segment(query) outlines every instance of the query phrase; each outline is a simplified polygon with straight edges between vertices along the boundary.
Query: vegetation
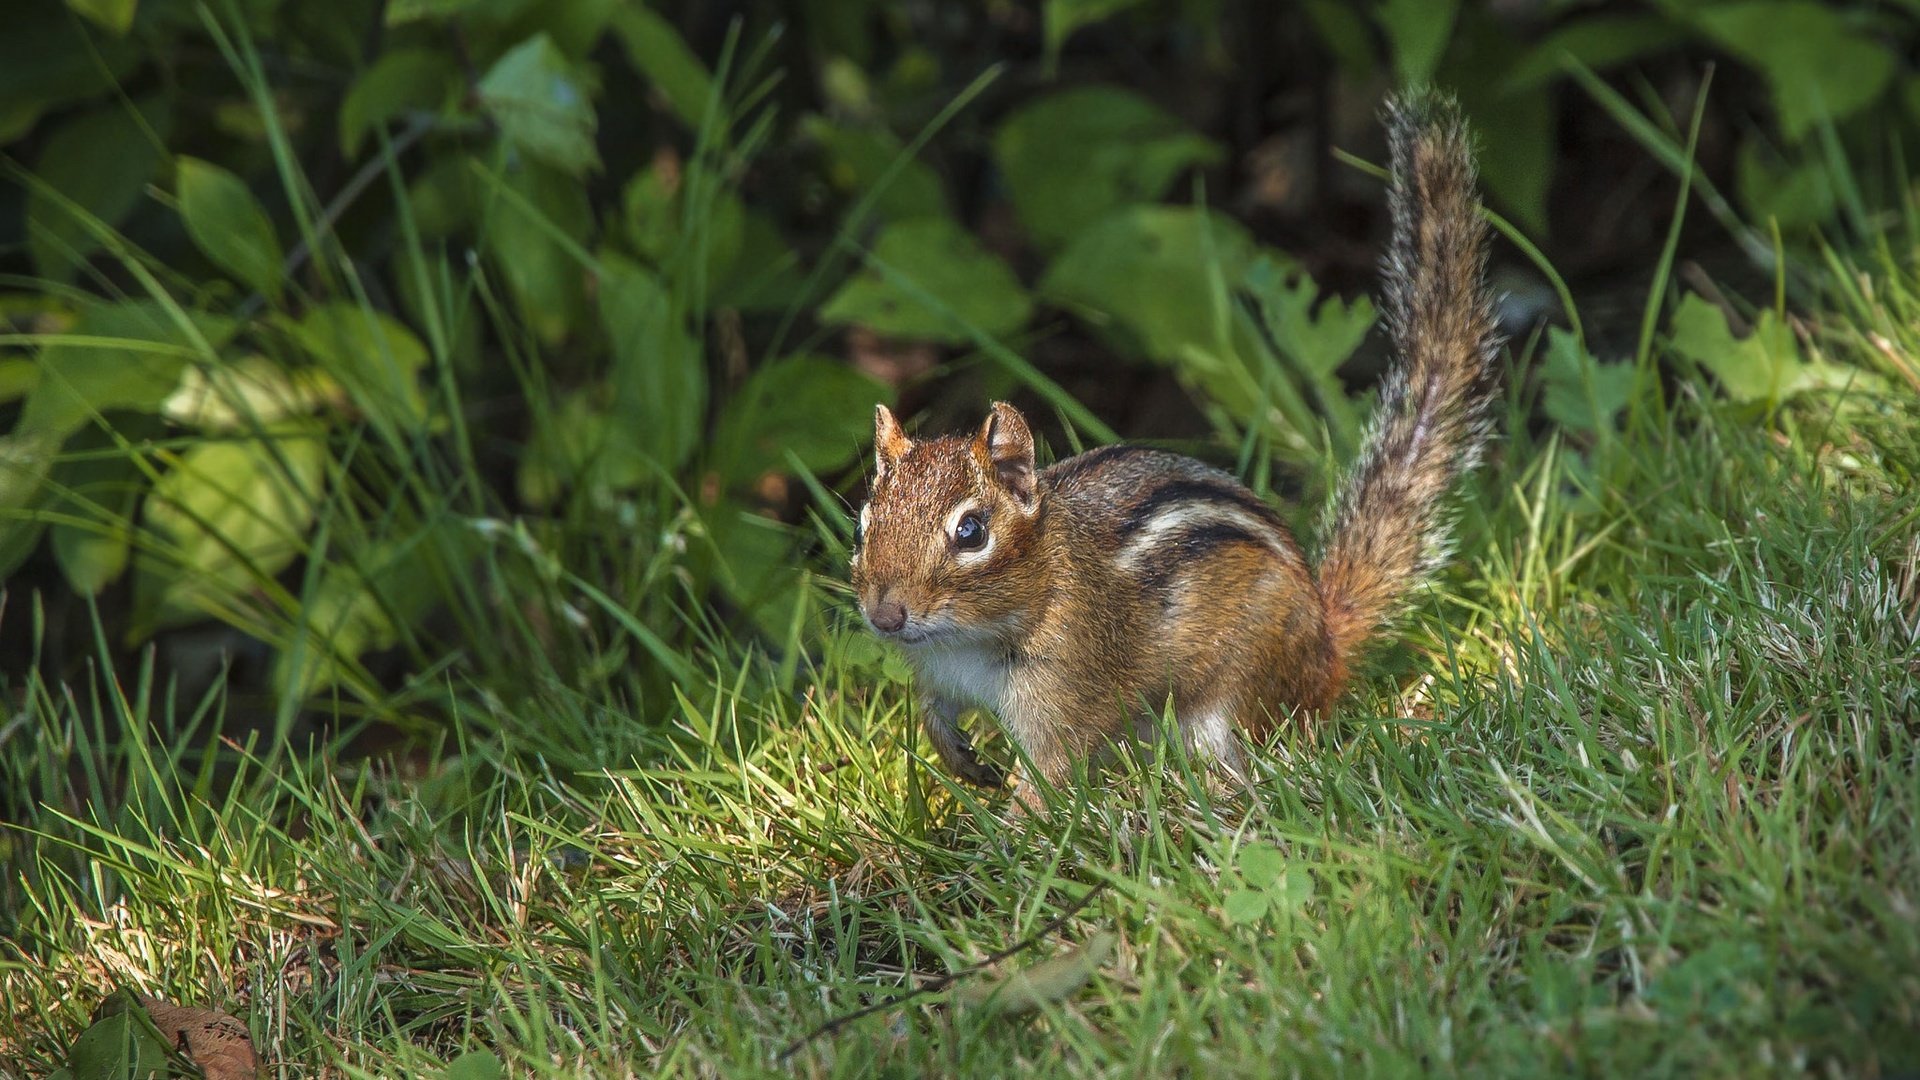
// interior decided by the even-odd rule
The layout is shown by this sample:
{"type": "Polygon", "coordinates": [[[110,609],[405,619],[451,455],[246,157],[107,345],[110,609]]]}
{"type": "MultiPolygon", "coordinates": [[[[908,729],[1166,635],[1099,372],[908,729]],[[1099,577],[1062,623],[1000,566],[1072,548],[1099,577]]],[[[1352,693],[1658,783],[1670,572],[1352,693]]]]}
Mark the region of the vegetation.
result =
{"type": "Polygon", "coordinates": [[[1553,3],[1538,24],[1481,3],[1234,5],[1215,2],[743,6],[730,22],[687,3],[32,1],[0,44],[0,152],[7,154],[0,357],[0,1075],[187,1068],[137,1022],[89,1017],[117,988],[234,1013],[274,1072],[377,1076],[615,1073],[1704,1072],[1920,1070],[1916,729],[1920,708],[1920,231],[1900,152],[1920,123],[1909,20],[1880,5],[1740,0],[1603,9],[1553,3]],[[922,758],[902,663],[860,630],[840,583],[872,402],[904,398],[938,424],[1000,394],[1037,406],[1059,453],[1126,434],[1165,434],[1289,498],[1303,530],[1365,418],[1372,367],[1365,259],[1344,268],[1299,230],[1369,198],[1370,104],[1397,81],[1456,85],[1482,134],[1490,198],[1554,325],[1519,315],[1503,448],[1467,491],[1458,566],[1338,716],[1258,750],[1252,790],[1223,793],[1181,764],[1094,777],[1052,818],[1018,829],[922,758]],[[1597,317],[1596,278],[1556,267],[1607,263],[1585,178],[1554,160],[1606,131],[1640,246],[1627,316],[1597,317]],[[1726,289],[1684,253],[1720,249],[1745,281],[1726,289]],[[1172,422],[1131,410],[1144,399],[1179,401],[1172,422]],[[1325,138],[1364,152],[1326,167],[1325,138]],[[1127,56],[1166,72],[1137,86],[1127,56]]]}

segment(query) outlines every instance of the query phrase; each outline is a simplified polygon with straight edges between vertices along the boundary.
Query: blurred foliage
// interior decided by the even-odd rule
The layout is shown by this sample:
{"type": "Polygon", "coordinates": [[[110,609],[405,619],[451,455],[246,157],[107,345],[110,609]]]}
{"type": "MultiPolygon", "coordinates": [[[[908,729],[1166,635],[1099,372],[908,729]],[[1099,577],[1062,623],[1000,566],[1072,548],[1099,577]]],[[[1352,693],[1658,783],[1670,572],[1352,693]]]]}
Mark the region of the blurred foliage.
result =
{"type": "MultiPolygon", "coordinates": [[[[845,536],[832,490],[852,491],[872,409],[915,376],[842,360],[841,331],[982,360],[995,387],[1024,389],[1097,437],[1099,423],[1018,350],[1037,335],[1081,333],[1117,362],[1158,367],[1184,386],[1219,438],[1304,467],[1352,450],[1366,410],[1339,375],[1375,321],[1369,301],[1325,295],[1298,256],[1268,245],[1220,199],[1248,150],[1207,95],[1153,94],[1151,86],[1251,85],[1271,99],[1308,85],[1329,100],[1374,103],[1396,83],[1432,81],[1457,91],[1479,130],[1492,202],[1528,234],[1549,235],[1561,99],[1581,71],[1628,87],[1653,138],[1677,143],[1680,124],[1638,66],[1676,55],[1722,57],[1765,91],[1736,134],[1740,211],[1789,231],[1826,227],[1860,198],[1845,152],[1892,145],[1920,119],[1911,5],[1754,0],[1625,4],[1306,1],[1257,12],[1225,0],[1064,0],[892,5],[856,0],[724,5],[606,0],[210,0],[19,0],[0,39],[0,140],[13,180],[0,210],[8,260],[0,351],[0,575],[42,555],[78,595],[124,595],[123,644],[211,617],[272,645],[281,709],[319,691],[389,701],[368,656],[397,649],[416,673],[449,664],[484,684],[522,671],[530,653],[574,686],[612,679],[606,656],[568,657],[545,628],[562,621],[645,643],[638,692],[664,695],[693,649],[730,623],[792,653],[821,604],[800,552],[845,536]],[[1136,81],[1115,54],[1165,68],[1136,81]]],[[[1692,298],[1674,315],[1673,344],[1740,400],[1773,402],[1845,377],[1804,357],[1777,316],[1738,339],[1711,305],[1692,298]]],[[[1579,335],[1554,329],[1541,356],[1545,415],[1577,433],[1605,430],[1626,405],[1634,369],[1596,361],[1579,335]]]]}

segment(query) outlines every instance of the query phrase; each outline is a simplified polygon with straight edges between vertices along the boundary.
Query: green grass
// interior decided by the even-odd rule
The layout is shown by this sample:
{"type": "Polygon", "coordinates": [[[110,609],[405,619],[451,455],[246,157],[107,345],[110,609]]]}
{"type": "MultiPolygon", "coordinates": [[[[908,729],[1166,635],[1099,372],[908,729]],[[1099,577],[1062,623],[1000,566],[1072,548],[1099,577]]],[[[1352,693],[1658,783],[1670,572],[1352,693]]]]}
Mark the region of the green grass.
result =
{"type": "MultiPolygon", "coordinates": [[[[1886,284],[1823,337],[1829,356],[1884,368],[1899,392],[1882,400],[1806,398],[1772,418],[1692,403],[1585,451],[1517,434],[1489,469],[1465,517],[1459,563],[1373,677],[1320,728],[1265,747],[1252,793],[1228,799],[1178,765],[1103,775],[1029,833],[1002,824],[995,799],[950,786],[921,759],[898,667],[842,615],[790,677],[741,643],[723,644],[670,709],[642,714],[535,665],[521,704],[448,690],[461,709],[441,746],[390,762],[222,741],[223,700],[179,704],[147,680],[16,686],[0,722],[0,783],[13,826],[0,831],[0,1075],[54,1069],[99,999],[118,986],[228,1010],[245,1019],[274,1075],[415,1075],[476,1047],[498,1054],[515,1074],[1238,1074],[1884,1074],[1920,1068],[1920,726],[1920,417],[1898,379],[1915,340],[1886,284]],[[1062,954],[1109,931],[1119,944],[1087,981],[1020,1012],[976,1000],[1003,974],[1062,954]],[[780,1050],[835,1018],[971,964],[1041,929],[1094,886],[1104,890],[1064,925],[987,973],[820,1035],[784,1061],[780,1050]],[[1246,909],[1252,886],[1270,888],[1264,911],[1246,909]]],[[[567,648],[638,655],[645,642],[593,640],[567,648]]],[[[34,619],[33,598],[12,593],[5,618],[34,619]]]]}

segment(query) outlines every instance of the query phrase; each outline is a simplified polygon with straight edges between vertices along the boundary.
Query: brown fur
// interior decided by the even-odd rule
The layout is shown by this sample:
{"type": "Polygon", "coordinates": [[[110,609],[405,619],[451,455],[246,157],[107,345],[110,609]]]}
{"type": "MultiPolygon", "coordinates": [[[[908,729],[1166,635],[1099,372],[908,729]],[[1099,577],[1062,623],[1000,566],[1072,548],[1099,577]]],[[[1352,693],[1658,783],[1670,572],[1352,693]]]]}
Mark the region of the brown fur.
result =
{"type": "Polygon", "coordinates": [[[876,412],[876,473],[852,568],[853,584],[870,623],[881,612],[917,668],[930,740],[948,768],[982,783],[998,783],[998,771],[980,762],[956,722],[963,706],[980,703],[994,710],[1040,776],[1056,784],[1125,735],[1139,733],[1169,700],[1190,746],[1237,768],[1239,730],[1259,734],[1287,717],[1322,712],[1340,692],[1352,661],[1444,551],[1443,497],[1484,441],[1496,343],[1483,277],[1485,243],[1465,130],[1445,102],[1422,99],[1396,105],[1388,113],[1394,152],[1394,242],[1386,268],[1386,313],[1399,355],[1365,452],[1336,500],[1325,558],[1317,578],[1280,518],[1228,475],[1178,455],[1123,446],[1094,450],[1035,473],[1032,433],[1016,409],[999,402],[974,436],[911,441],[884,405],[876,412]]]}

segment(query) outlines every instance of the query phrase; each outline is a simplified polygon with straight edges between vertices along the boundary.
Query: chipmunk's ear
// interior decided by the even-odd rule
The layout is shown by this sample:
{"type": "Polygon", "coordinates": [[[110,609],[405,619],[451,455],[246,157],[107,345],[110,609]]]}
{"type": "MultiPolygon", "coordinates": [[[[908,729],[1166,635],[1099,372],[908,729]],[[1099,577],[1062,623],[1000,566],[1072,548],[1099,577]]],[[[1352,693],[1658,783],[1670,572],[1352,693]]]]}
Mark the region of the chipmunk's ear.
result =
{"type": "Polygon", "coordinates": [[[876,479],[883,476],[906,455],[913,445],[904,432],[896,418],[886,405],[879,403],[876,407],[875,420],[876,479]]]}
{"type": "Polygon", "coordinates": [[[974,455],[990,468],[999,481],[1022,505],[1032,507],[1035,489],[1035,452],[1032,434],[1022,414],[1014,407],[1004,402],[995,402],[974,443],[974,455]]]}

